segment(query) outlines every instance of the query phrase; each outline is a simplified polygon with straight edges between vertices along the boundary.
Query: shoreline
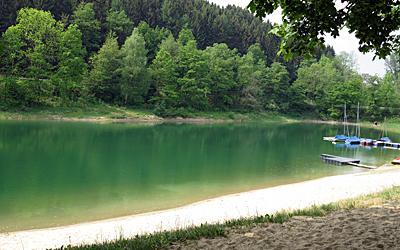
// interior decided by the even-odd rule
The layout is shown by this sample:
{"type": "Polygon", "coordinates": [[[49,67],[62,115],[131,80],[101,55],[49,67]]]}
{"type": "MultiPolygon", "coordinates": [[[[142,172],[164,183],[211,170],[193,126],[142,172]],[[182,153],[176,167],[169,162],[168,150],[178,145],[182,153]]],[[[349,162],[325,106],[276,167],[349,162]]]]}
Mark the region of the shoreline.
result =
{"type": "Polygon", "coordinates": [[[293,210],[314,205],[320,205],[348,198],[353,198],[360,195],[377,192],[387,188],[400,185],[400,168],[389,164],[385,164],[377,169],[362,173],[325,177],[319,179],[239,193],[206,200],[181,207],[165,210],[98,221],[77,224],[53,228],[38,229],[5,233],[0,233],[0,249],[44,249],[86,243],[90,244],[107,240],[115,240],[121,237],[128,238],[140,234],[185,227],[191,225],[198,225],[206,223],[222,222],[226,220],[257,215],[273,214],[285,210],[293,210]]]}
{"type": "MultiPolygon", "coordinates": [[[[173,118],[164,118],[153,115],[149,115],[142,117],[138,118],[130,117],[116,118],[100,117],[61,117],[57,116],[51,117],[0,117],[0,120],[11,120],[42,121],[55,121],[78,122],[108,123],[176,123],[201,124],[224,123],[268,122],[292,122],[324,124],[338,125],[342,125],[345,123],[342,121],[331,120],[311,119],[296,119],[285,117],[281,119],[277,120],[264,120],[242,119],[222,119],[202,117],[183,118],[179,117],[173,118]]],[[[378,127],[372,124],[362,124],[362,126],[378,127]]],[[[356,123],[351,122],[347,122],[348,125],[355,125],[356,123]]]]}
{"type": "MultiPolygon", "coordinates": [[[[235,118],[227,117],[225,112],[217,112],[216,116],[208,114],[198,114],[192,117],[185,118],[179,117],[167,117],[165,118],[159,117],[153,114],[136,112],[136,114],[133,114],[133,110],[127,111],[126,109],[116,108],[117,111],[123,113],[112,112],[110,111],[111,114],[118,114],[122,116],[111,117],[102,115],[90,115],[90,114],[68,117],[60,111],[59,114],[53,115],[49,114],[42,116],[41,112],[33,112],[33,116],[16,114],[18,115],[2,114],[0,111],[0,120],[16,120],[39,121],[57,121],[74,122],[105,123],[125,123],[129,124],[133,123],[142,124],[158,124],[165,123],[188,124],[207,124],[230,123],[267,122],[300,123],[310,123],[336,125],[343,125],[345,122],[338,120],[326,120],[315,118],[298,118],[282,116],[278,116],[273,118],[268,114],[264,114],[261,119],[256,118],[250,115],[235,114],[235,118]],[[222,116],[217,114],[224,114],[222,116]]],[[[371,127],[377,129],[379,128],[381,124],[375,125],[371,122],[365,122],[360,125],[363,127],[371,127]]],[[[387,130],[396,131],[400,131],[398,128],[386,128],[387,130]]],[[[355,122],[347,122],[348,125],[355,125],[355,122]]]]}

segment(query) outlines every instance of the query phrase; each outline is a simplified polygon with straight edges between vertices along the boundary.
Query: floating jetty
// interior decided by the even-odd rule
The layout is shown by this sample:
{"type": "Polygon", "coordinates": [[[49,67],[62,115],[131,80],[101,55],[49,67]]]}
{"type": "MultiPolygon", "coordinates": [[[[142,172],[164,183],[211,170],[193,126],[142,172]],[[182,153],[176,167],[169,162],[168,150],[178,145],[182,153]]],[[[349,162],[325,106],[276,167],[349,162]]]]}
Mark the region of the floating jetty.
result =
{"type": "MultiPolygon", "coordinates": [[[[367,146],[380,147],[396,149],[400,150],[400,143],[390,142],[377,140],[370,144],[373,144],[371,145],[364,145],[364,141],[367,139],[362,138],[360,144],[363,146],[367,146]]],[[[338,141],[332,137],[323,137],[323,140],[330,141],[334,144],[338,143],[342,143],[342,141],[338,141]]],[[[356,144],[358,144],[357,142],[356,144]]]]}
{"type": "Polygon", "coordinates": [[[399,143],[389,142],[381,141],[377,141],[376,144],[376,146],[383,146],[385,147],[398,148],[396,149],[400,148],[400,144],[399,143]]]}
{"type": "Polygon", "coordinates": [[[371,169],[375,169],[377,167],[360,164],[360,160],[359,159],[355,159],[342,157],[326,154],[322,154],[320,155],[324,162],[326,162],[333,163],[341,165],[350,165],[365,168],[371,169]]]}

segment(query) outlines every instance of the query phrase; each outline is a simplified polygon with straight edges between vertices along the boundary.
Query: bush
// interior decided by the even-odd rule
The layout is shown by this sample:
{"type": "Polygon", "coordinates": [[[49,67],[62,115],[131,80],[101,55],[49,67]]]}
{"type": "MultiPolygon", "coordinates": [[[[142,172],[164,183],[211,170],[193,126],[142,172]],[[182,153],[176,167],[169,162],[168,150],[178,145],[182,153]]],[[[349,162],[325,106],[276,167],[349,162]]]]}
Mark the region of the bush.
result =
{"type": "Polygon", "coordinates": [[[169,110],[168,110],[164,101],[160,102],[162,103],[156,103],[153,112],[156,116],[163,117],[168,117],[170,115],[169,110]]]}
{"type": "Polygon", "coordinates": [[[159,103],[156,103],[155,105],[155,109],[154,107],[153,113],[158,116],[161,117],[165,118],[166,117],[180,117],[184,118],[193,117],[193,115],[190,111],[190,109],[181,107],[179,108],[167,107],[166,103],[163,101],[159,103]]]}

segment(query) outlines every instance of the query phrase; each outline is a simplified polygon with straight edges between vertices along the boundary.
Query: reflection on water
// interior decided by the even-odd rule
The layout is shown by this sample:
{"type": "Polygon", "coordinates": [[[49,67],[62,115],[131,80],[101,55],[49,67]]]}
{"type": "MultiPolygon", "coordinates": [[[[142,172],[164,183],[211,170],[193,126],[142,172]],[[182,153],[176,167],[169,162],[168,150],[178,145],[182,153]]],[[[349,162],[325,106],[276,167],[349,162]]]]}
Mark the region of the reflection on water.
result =
{"type": "MultiPolygon", "coordinates": [[[[335,166],[324,164],[319,155],[324,153],[361,159],[362,164],[378,166],[397,157],[399,150],[352,148],[324,141],[321,137],[335,135],[340,127],[330,125],[291,123],[249,123],[227,124],[158,124],[154,125],[138,124],[103,124],[37,121],[0,121],[0,232],[69,224],[175,207],[218,196],[334,175],[361,172],[365,170],[348,166],[335,166]]],[[[373,130],[365,130],[364,135],[375,139],[373,130]]],[[[400,141],[395,135],[391,135],[393,141],[400,141]]]]}

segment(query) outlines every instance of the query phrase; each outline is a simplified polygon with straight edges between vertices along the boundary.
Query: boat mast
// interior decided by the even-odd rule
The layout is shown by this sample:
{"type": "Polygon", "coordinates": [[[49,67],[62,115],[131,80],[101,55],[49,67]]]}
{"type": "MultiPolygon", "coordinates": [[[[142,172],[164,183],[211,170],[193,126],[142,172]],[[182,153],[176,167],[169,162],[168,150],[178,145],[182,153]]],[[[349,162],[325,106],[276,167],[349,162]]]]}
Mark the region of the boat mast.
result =
{"type": "Polygon", "coordinates": [[[344,136],[346,133],[346,101],[344,104],[344,136]]]}
{"type": "Polygon", "coordinates": [[[344,110],[344,133],[346,136],[346,125],[347,127],[347,133],[348,131],[347,135],[349,138],[349,130],[347,120],[346,107],[346,103],[345,101],[344,110]]]}
{"type": "Polygon", "coordinates": [[[386,117],[385,115],[384,121],[384,125],[382,135],[381,139],[382,138],[384,137],[385,129],[386,117]]]}
{"type": "Polygon", "coordinates": [[[358,131],[358,137],[361,138],[360,131],[359,115],[359,101],[358,104],[357,115],[357,119],[358,129],[357,127],[358,131]]]}

